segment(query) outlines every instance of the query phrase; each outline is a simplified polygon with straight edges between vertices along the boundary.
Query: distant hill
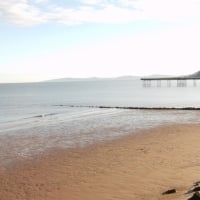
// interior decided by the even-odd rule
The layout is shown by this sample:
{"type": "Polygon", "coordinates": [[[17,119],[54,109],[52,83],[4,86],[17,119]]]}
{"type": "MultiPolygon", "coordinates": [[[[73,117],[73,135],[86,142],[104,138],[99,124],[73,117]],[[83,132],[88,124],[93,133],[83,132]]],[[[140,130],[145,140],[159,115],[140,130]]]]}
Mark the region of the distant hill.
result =
{"type": "MultiPolygon", "coordinates": [[[[173,78],[176,76],[168,75],[162,75],[154,74],[152,75],[146,76],[140,77],[142,76],[127,76],[113,77],[105,78],[101,77],[97,77],[81,78],[65,78],[55,79],[44,81],[47,82],[66,82],[83,81],[93,81],[110,80],[139,80],[141,78],[151,78],[149,79],[154,78],[173,78]]],[[[182,76],[177,76],[179,77],[183,77],[192,78],[196,77],[200,78],[200,71],[199,71],[195,73],[194,74],[182,76]]]]}
{"type": "Polygon", "coordinates": [[[183,77],[194,78],[200,78],[200,71],[198,71],[190,75],[186,76],[183,77]]]}
{"type": "Polygon", "coordinates": [[[95,80],[96,80],[100,79],[95,77],[93,78],[65,78],[55,79],[44,81],[47,82],[65,82],[80,81],[95,80]]]}
{"type": "Polygon", "coordinates": [[[116,77],[112,78],[114,77],[106,78],[95,77],[83,78],[65,78],[55,79],[44,81],[47,82],[66,82],[81,81],[93,81],[108,80],[134,80],[138,79],[139,81],[140,77],[138,76],[119,76],[121,77],[116,77]]]}

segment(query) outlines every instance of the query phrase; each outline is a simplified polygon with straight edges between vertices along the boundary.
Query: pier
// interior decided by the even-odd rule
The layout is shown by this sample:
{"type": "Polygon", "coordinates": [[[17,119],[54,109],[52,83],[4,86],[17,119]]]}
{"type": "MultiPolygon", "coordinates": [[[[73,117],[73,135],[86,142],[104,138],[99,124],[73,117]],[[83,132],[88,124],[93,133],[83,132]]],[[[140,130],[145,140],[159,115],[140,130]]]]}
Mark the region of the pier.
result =
{"type": "Polygon", "coordinates": [[[141,79],[143,83],[143,87],[152,87],[153,83],[153,82],[157,82],[153,84],[157,86],[157,87],[161,87],[162,86],[162,82],[165,82],[165,84],[167,87],[171,87],[173,82],[176,82],[176,86],[179,87],[187,87],[188,83],[188,81],[192,81],[192,84],[195,88],[197,85],[197,81],[200,80],[200,71],[197,72],[193,74],[184,76],[168,77],[161,77],[141,78],[141,79]]]}

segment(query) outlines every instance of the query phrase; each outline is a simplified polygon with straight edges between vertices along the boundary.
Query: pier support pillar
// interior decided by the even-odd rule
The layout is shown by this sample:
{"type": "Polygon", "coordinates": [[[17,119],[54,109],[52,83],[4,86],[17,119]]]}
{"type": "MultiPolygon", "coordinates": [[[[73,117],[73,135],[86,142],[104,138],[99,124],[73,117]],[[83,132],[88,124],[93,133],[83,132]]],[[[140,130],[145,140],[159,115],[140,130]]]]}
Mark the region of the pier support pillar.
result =
{"type": "Polygon", "coordinates": [[[171,80],[167,80],[167,87],[171,87],[171,80]]]}
{"type": "Polygon", "coordinates": [[[148,87],[151,87],[151,80],[149,80],[148,83],[148,87]]]}
{"type": "Polygon", "coordinates": [[[196,87],[197,85],[197,83],[195,79],[193,81],[193,86],[196,87]]]}
{"type": "Polygon", "coordinates": [[[177,80],[177,87],[186,87],[187,85],[187,80],[183,79],[185,80],[180,79],[182,80],[177,80]]]}
{"type": "Polygon", "coordinates": [[[143,80],[143,87],[151,87],[151,80],[143,80]]]}
{"type": "Polygon", "coordinates": [[[161,87],[161,80],[157,80],[157,87],[161,87]]]}

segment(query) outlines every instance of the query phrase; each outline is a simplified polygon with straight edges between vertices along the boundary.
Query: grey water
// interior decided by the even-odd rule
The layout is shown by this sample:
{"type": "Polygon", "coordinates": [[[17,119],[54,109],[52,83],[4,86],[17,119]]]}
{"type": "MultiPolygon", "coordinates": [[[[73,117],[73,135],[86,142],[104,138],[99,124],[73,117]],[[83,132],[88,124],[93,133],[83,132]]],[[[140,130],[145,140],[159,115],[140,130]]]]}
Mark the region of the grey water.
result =
{"type": "MultiPolygon", "coordinates": [[[[52,83],[54,82],[32,83],[8,84],[0,84],[0,108],[1,112],[0,117],[0,122],[4,122],[36,116],[61,113],[64,112],[68,112],[67,108],[59,107],[59,105],[63,105],[67,106],[71,105],[78,106],[122,106],[126,107],[130,106],[137,107],[200,107],[200,86],[194,87],[190,86],[182,88],[178,88],[174,86],[170,87],[166,87],[164,86],[160,88],[153,86],[150,88],[143,88],[140,80],[102,80],[98,81],[84,81],[52,83]]],[[[71,108],[69,112],[73,111],[71,108]]]]}
{"type": "Polygon", "coordinates": [[[57,147],[67,148],[82,147],[96,142],[108,140],[120,137],[129,134],[133,134],[139,130],[164,124],[179,123],[200,123],[200,111],[196,110],[192,111],[178,110],[139,110],[98,108],[98,106],[125,107],[175,107],[179,108],[184,107],[200,107],[200,84],[193,88],[192,83],[188,83],[188,87],[177,88],[173,82],[171,87],[167,87],[163,82],[163,87],[156,87],[156,83],[153,83],[151,88],[144,88],[140,80],[95,80],[91,81],[57,82],[5,84],[0,84],[0,160],[4,163],[10,162],[15,158],[23,158],[43,151],[49,149],[57,147]],[[96,108],[89,106],[97,106],[96,108]]]}

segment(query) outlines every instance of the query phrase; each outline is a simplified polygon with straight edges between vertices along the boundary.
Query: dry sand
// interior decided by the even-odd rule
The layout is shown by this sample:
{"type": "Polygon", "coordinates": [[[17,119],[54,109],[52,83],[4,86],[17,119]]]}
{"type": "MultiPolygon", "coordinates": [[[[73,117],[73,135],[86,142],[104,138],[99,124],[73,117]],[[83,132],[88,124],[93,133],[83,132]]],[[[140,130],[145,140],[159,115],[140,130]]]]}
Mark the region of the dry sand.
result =
{"type": "Polygon", "coordinates": [[[134,136],[130,136],[107,143],[94,145],[83,149],[69,150],[55,150],[45,155],[38,157],[28,161],[21,162],[5,170],[0,170],[0,200],[102,200],[123,200],[134,200],[187,199],[193,194],[185,195],[184,193],[189,190],[194,182],[200,180],[200,125],[171,125],[173,126],[160,127],[140,132],[134,136]],[[178,193],[169,195],[163,195],[160,193],[175,187],[178,193]]]}

